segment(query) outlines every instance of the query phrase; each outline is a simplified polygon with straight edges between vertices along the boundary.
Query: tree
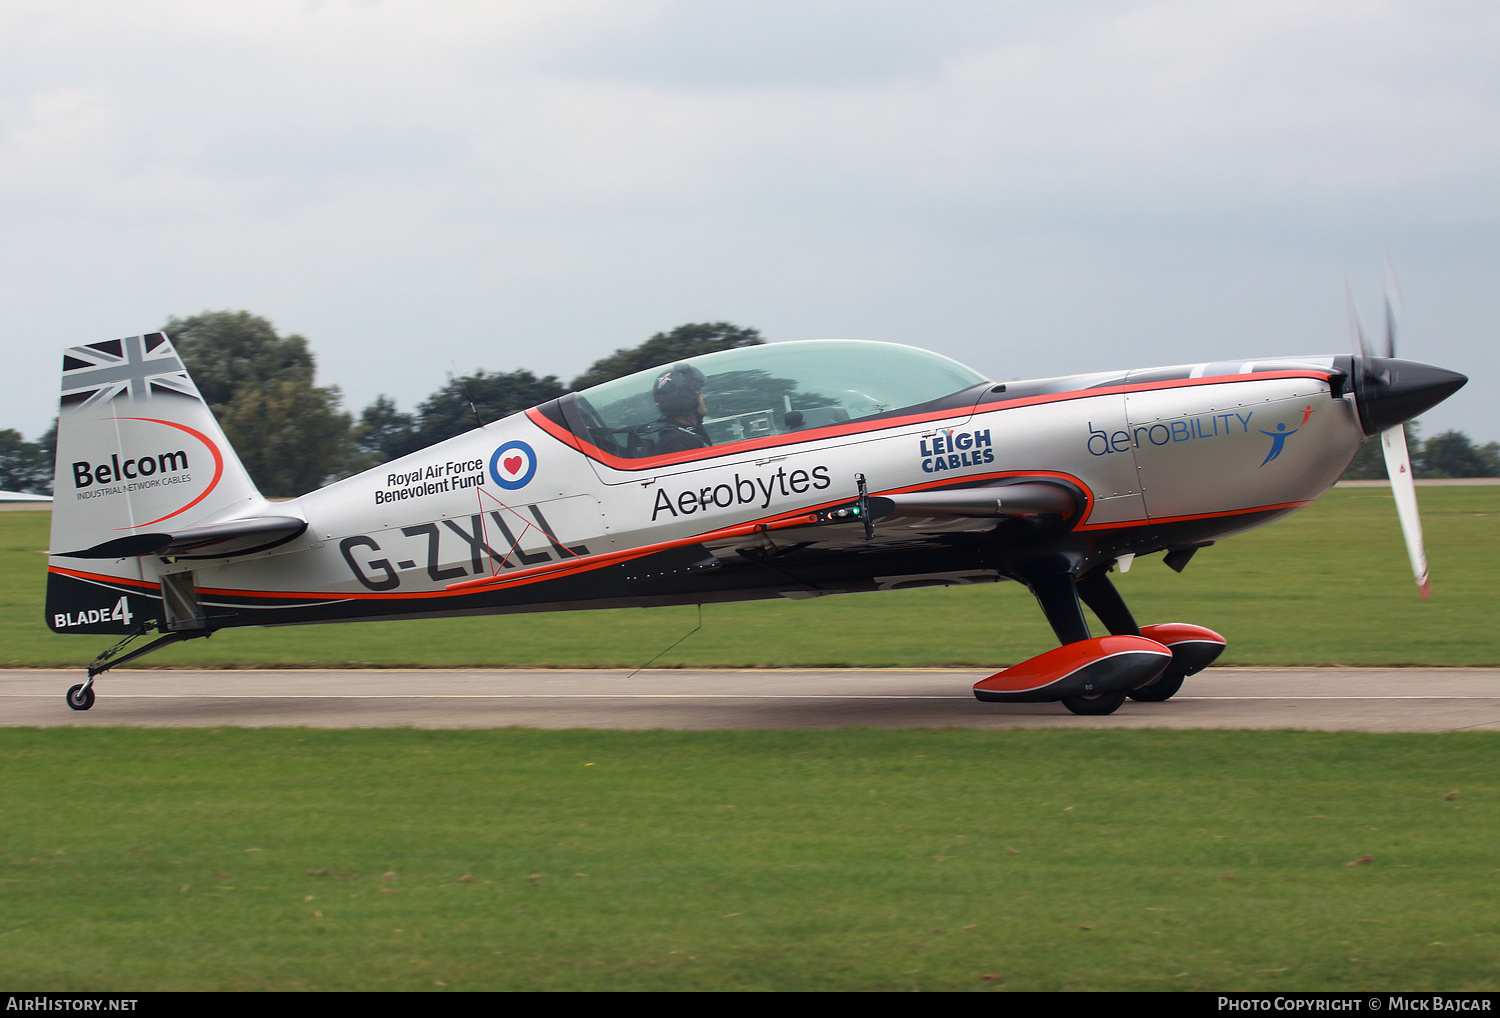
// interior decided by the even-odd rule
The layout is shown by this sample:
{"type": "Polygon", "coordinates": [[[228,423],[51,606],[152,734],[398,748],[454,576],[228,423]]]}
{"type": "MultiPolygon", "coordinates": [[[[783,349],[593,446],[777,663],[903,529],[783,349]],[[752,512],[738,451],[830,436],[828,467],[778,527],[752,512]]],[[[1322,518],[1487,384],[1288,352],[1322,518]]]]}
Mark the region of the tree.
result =
{"type": "Polygon", "coordinates": [[[1423,446],[1423,472],[1418,476],[1457,478],[1500,476],[1500,445],[1490,443],[1482,447],[1476,447],[1465,433],[1453,429],[1428,439],[1423,446]]]}
{"type": "Polygon", "coordinates": [[[169,319],[162,329],[172,340],[186,367],[257,486],[270,497],[293,497],[362,468],[366,463],[356,457],[351,417],[339,410],[340,389],[314,386],[315,363],[305,338],[295,335],[280,337],[270,321],[243,311],[222,311],[169,319]]]}
{"type": "MultiPolygon", "coordinates": [[[[53,470],[53,455],[39,442],[27,442],[21,433],[13,429],[2,429],[0,433],[0,490],[45,494],[51,494],[53,470]]],[[[55,424],[53,432],[55,442],[55,424]]]]}
{"type": "Polygon", "coordinates": [[[1500,443],[1490,442],[1479,448],[1479,452],[1485,465],[1485,472],[1480,476],[1489,477],[1500,477],[1500,443]]]}
{"type": "Polygon", "coordinates": [[[421,447],[415,419],[412,414],[398,412],[395,400],[383,394],[361,412],[359,421],[355,428],[355,437],[358,450],[373,465],[403,456],[421,447]]]}
{"type": "Polygon", "coordinates": [[[561,396],[567,391],[556,376],[537,377],[530,371],[521,369],[513,372],[491,374],[481,369],[472,375],[452,379],[417,407],[414,450],[431,445],[561,396]]]}
{"type": "MultiPolygon", "coordinates": [[[[1387,476],[1381,440],[1378,434],[1365,440],[1352,462],[1341,476],[1340,480],[1385,480],[1387,476]]],[[[1421,476],[1421,459],[1423,447],[1419,434],[1419,421],[1413,420],[1405,423],[1404,430],[1409,456],[1412,460],[1413,476],[1421,476]]]]}
{"type": "Polygon", "coordinates": [[[566,388],[556,376],[539,377],[524,368],[507,373],[490,373],[482,370],[450,381],[418,406],[414,414],[400,413],[394,400],[383,394],[361,412],[355,435],[359,452],[369,466],[394,459],[574,391],[637,371],[701,354],[763,344],[759,331],[723,322],[682,325],[668,332],[657,333],[637,348],[620,349],[598,362],[566,388]]]}
{"type": "Polygon", "coordinates": [[[337,387],[317,388],[307,381],[283,379],[255,385],[241,384],[231,405],[220,416],[220,423],[261,492],[270,497],[291,497],[310,491],[349,473],[356,463],[350,415],[339,411],[340,393],[337,387]]]}
{"type": "Polygon", "coordinates": [[[52,467],[56,459],[59,419],[55,416],[50,427],[37,442],[42,455],[42,461],[48,477],[48,489],[50,492],[50,480],[52,472],[52,467]]]}
{"type": "Polygon", "coordinates": [[[206,312],[185,318],[171,317],[161,330],[169,336],[205,400],[216,413],[231,403],[243,385],[259,385],[273,381],[314,381],[315,364],[306,340],[298,334],[280,338],[270,321],[245,311],[206,312]]]}
{"type": "Polygon", "coordinates": [[[742,328],[727,322],[684,324],[668,332],[655,334],[639,347],[617,350],[611,355],[597,361],[583,374],[573,380],[571,388],[576,391],[641,370],[703,354],[764,344],[759,331],[752,328],[742,328]]]}

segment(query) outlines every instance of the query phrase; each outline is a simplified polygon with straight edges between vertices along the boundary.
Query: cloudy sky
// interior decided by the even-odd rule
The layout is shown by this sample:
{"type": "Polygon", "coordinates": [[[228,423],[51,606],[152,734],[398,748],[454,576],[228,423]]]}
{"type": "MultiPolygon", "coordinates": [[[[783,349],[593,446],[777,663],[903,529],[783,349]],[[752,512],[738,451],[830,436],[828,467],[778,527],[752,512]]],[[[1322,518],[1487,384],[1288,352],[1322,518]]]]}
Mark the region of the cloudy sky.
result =
{"type": "Polygon", "coordinates": [[[456,371],[528,369],[569,378],[600,356],[687,321],[726,320],[760,329],[769,341],[850,336],[923,345],[1003,380],[1108,368],[1349,349],[1345,282],[1373,323],[1389,256],[1404,300],[1399,353],[1470,373],[1471,386],[1423,419],[1425,433],[1459,427],[1479,441],[1500,440],[1500,404],[1487,389],[1500,367],[1500,7],[1491,0],[1162,0],[1158,2],[907,0],[464,0],[201,3],[178,0],[0,1],[0,331],[9,362],[0,424],[37,438],[55,414],[61,348],[156,329],[171,315],[245,308],[311,340],[322,384],[339,384],[352,411],[387,392],[408,410],[456,371]]]}

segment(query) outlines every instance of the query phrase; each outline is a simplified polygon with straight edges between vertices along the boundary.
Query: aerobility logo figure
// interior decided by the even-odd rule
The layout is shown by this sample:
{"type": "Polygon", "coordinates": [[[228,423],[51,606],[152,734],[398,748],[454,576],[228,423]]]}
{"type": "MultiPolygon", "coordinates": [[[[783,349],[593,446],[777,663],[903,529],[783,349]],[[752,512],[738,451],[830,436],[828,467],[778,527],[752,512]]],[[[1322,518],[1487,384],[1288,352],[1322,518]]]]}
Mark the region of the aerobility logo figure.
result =
{"type": "Polygon", "coordinates": [[[1306,424],[1314,412],[1313,406],[1304,407],[1302,419],[1299,423],[1298,427],[1288,431],[1285,423],[1277,423],[1275,432],[1266,431],[1262,429],[1261,433],[1272,438],[1272,446],[1266,458],[1259,466],[1263,467],[1268,463],[1278,458],[1282,452],[1287,438],[1301,430],[1302,426],[1306,424]]]}

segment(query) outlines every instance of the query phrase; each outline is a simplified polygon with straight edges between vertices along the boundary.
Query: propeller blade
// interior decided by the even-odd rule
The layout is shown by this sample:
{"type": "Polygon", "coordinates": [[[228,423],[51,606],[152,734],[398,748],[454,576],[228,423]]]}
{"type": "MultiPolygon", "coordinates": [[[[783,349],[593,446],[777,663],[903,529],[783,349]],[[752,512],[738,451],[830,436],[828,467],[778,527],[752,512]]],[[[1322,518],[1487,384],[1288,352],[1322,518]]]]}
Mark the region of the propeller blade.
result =
{"type": "Polygon", "coordinates": [[[1395,358],[1397,325],[1400,312],[1400,292],[1393,267],[1388,256],[1385,263],[1385,288],[1384,292],[1385,332],[1384,350],[1381,356],[1395,358]]]}
{"type": "Polygon", "coordinates": [[[1424,599],[1430,597],[1429,576],[1404,423],[1453,393],[1468,380],[1462,375],[1432,366],[1394,359],[1400,307],[1400,291],[1388,256],[1385,263],[1384,326],[1382,349],[1376,351],[1362,328],[1347,279],[1346,288],[1351,330],[1359,352],[1354,359],[1356,391],[1362,428],[1367,436],[1380,435],[1385,464],[1415,580],[1424,599]]]}
{"type": "Polygon", "coordinates": [[[1381,432],[1381,442],[1388,474],[1413,572],[1422,597],[1430,598],[1430,587],[1423,539],[1407,445],[1404,435],[1404,424],[1397,424],[1381,432]]]}
{"type": "Polygon", "coordinates": [[[1352,290],[1346,278],[1346,300],[1349,320],[1351,345],[1356,353],[1368,358],[1374,354],[1361,322],[1352,294],[1352,290]]]}

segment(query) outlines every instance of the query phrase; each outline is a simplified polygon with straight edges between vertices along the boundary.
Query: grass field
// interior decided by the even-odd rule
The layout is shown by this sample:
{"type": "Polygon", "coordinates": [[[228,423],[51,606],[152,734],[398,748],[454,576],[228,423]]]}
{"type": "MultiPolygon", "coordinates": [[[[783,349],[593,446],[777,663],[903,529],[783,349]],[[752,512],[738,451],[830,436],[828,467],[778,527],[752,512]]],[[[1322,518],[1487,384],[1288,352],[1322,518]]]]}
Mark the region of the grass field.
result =
{"type": "MultiPolygon", "coordinates": [[[[1494,577],[1500,574],[1500,487],[1425,487],[1419,490],[1435,592],[1429,602],[1417,598],[1390,494],[1382,488],[1337,489],[1286,520],[1202,550],[1181,576],[1163,567],[1158,558],[1142,559],[1116,582],[1142,622],[1183,621],[1209,626],[1229,638],[1224,664],[1500,665],[1500,631],[1492,623],[1494,577]]],[[[702,630],[663,657],[657,666],[1003,666],[1055,646],[1054,636],[1029,594],[1016,583],[704,607],[702,630]]],[[[597,666],[634,667],[653,657],[697,624],[695,607],[237,630],[168,649],[142,661],[145,666],[597,666]]],[[[52,635],[42,623],[48,512],[6,512],[0,520],[0,666],[82,666],[110,642],[108,638],[52,635]]]]}
{"type": "Polygon", "coordinates": [[[1494,736],[1054,731],[623,732],[0,729],[5,778],[0,784],[0,986],[29,989],[893,989],[1500,990],[1500,868],[1494,736]]]}
{"type": "MultiPolygon", "coordinates": [[[[55,990],[300,989],[885,989],[1500,990],[1500,869],[1495,736],[1274,732],[853,730],[702,732],[315,730],[148,730],[0,728],[0,986],[55,990]]],[[[1500,664],[1489,585],[1500,559],[1500,488],[1423,488],[1435,598],[1417,599],[1386,490],[1341,489],[1289,520],[1203,551],[1183,576],[1144,560],[1119,582],[1141,619],[1198,621],[1230,636],[1229,662],[1500,664]]],[[[685,665],[1003,665],[1052,646],[1052,635],[1024,589],[1011,584],[705,608],[703,629],[664,660],[685,665]]],[[[235,631],[155,655],[155,665],[636,665],[658,652],[697,621],[693,608],[235,631]]],[[[9,665],[81,665],[108,641],[48,634],[41,621],[47,513],[0,513],[0,631],[9,665]]]]}

